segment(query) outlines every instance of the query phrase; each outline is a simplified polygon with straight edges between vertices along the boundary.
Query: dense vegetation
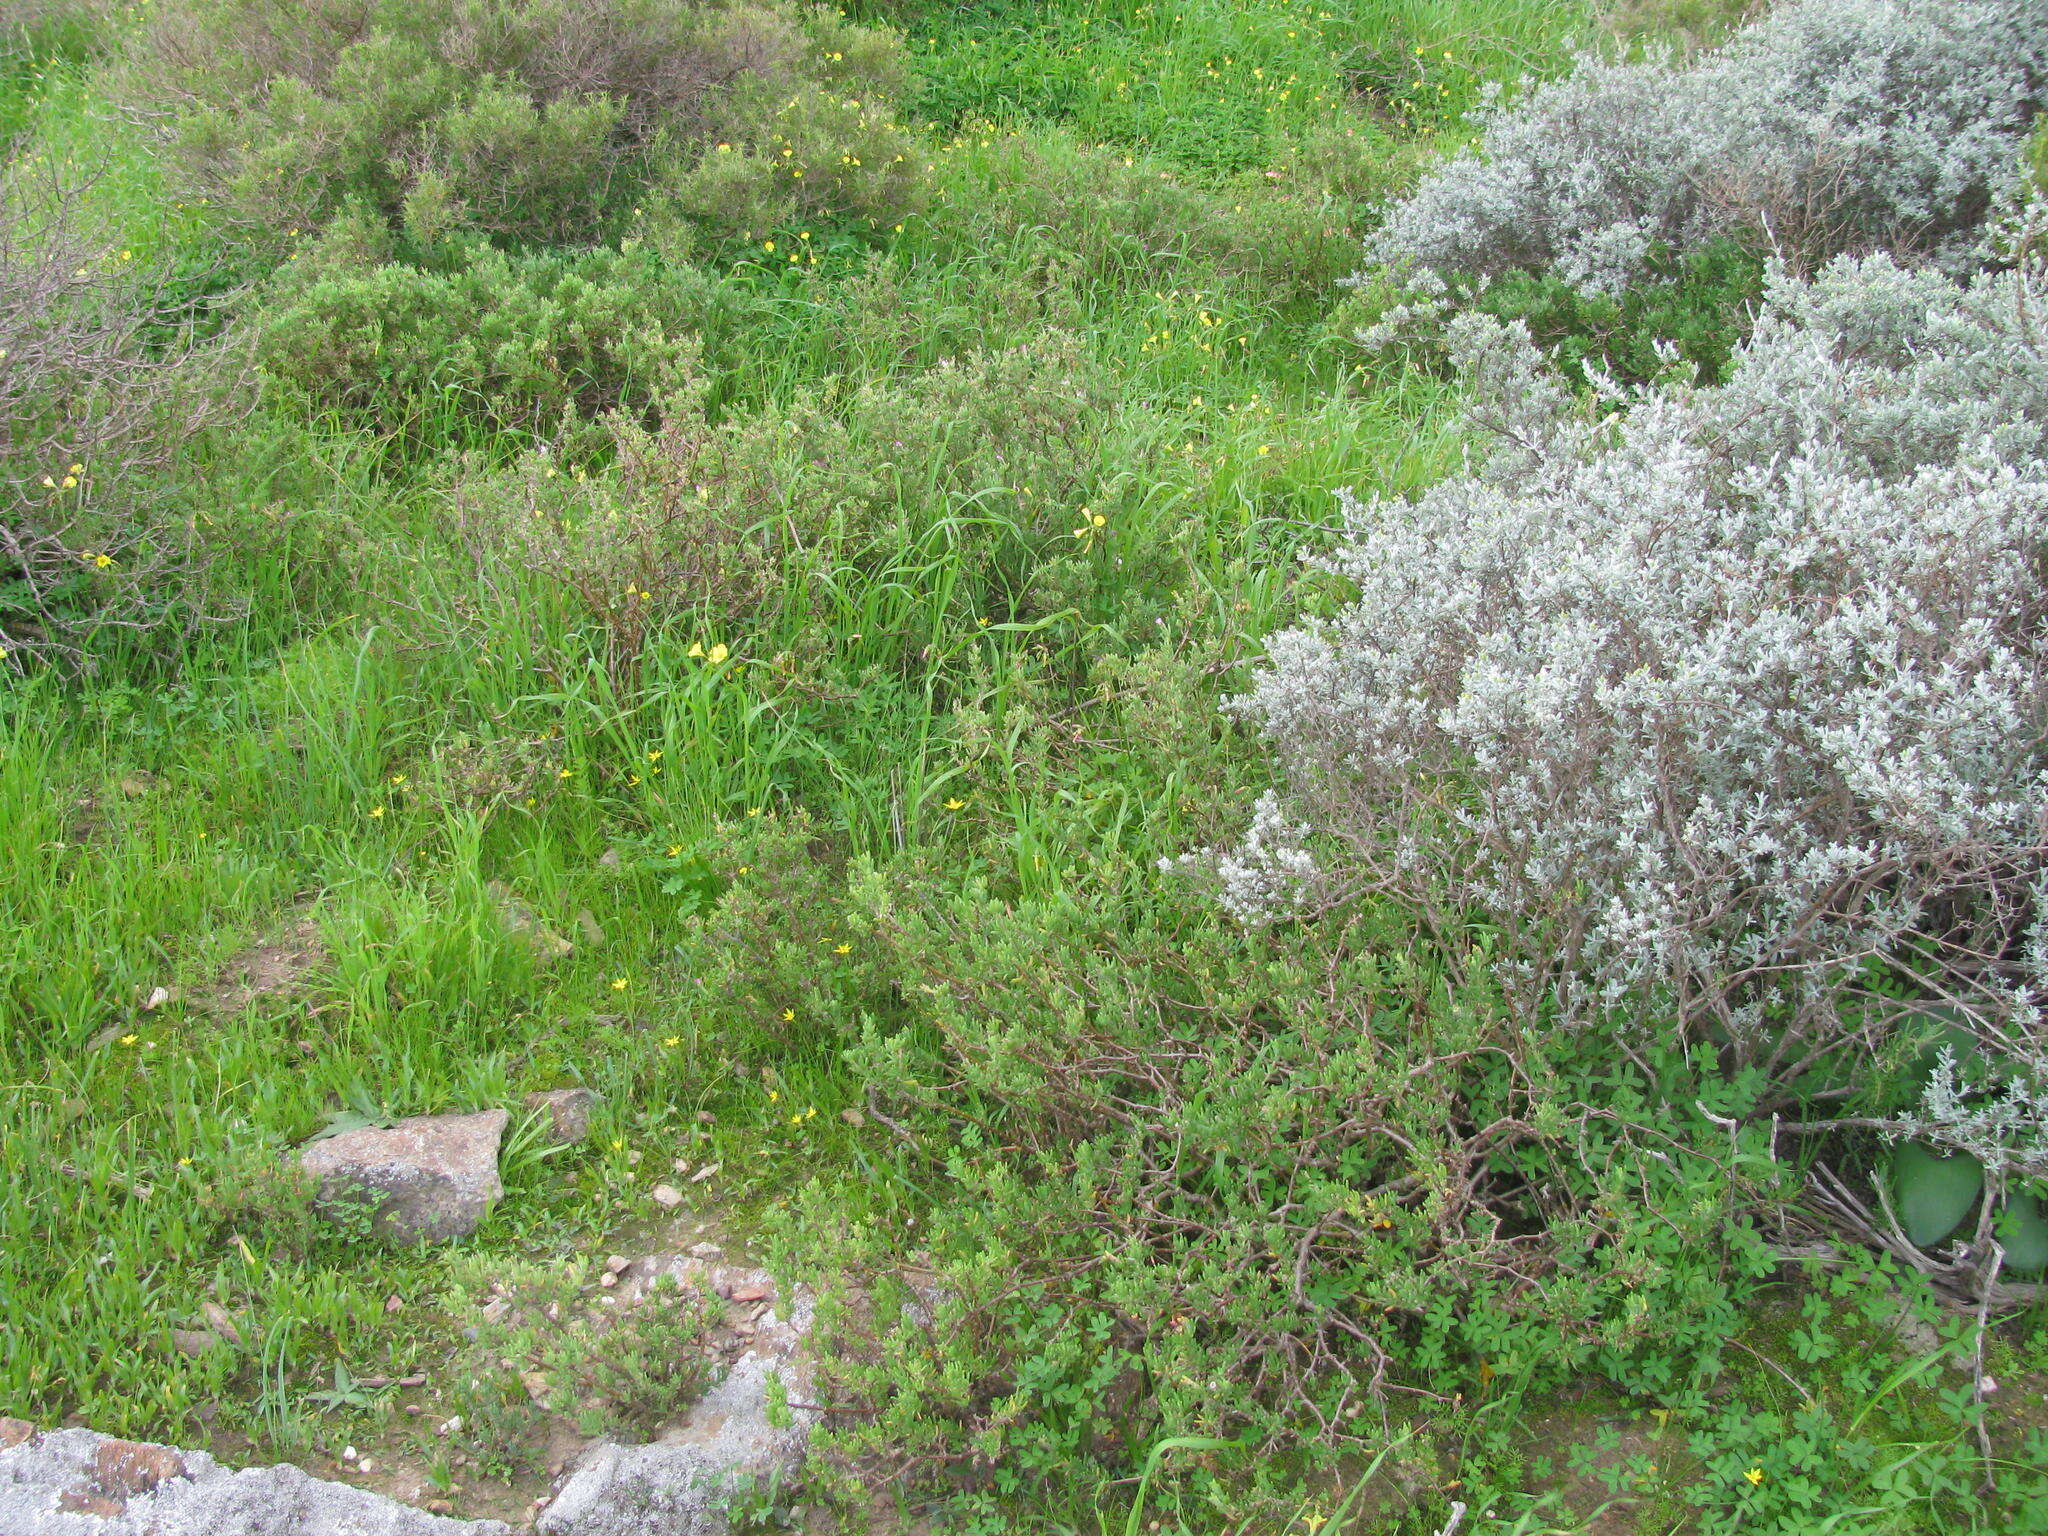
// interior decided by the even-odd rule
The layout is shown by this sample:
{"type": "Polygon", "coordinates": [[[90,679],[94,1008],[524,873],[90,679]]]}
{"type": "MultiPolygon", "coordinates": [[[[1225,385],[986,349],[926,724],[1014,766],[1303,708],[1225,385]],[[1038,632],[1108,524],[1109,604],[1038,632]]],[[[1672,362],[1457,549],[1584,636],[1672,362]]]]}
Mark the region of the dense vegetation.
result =
{"type": "MultiPolygon", "coordinates": [[[[0,37],[0,485],[0,1412],[275,1456],[413,1433],[378,1379],[428,1372],[467,1433],[413,1448],[472,1489],[536,1470],[521,1394],[462,1342],[493,1279],[542,1293],[635,1222],[678,1157],[719,1172],[692,1197],[824,1298],[832,1417],[801,1488],[755,1491],[746,1519],[778,1529],[796,1503],[959,1530],[1616,1532],[2048,1532],[2038,1273],[2048,1262],[2040,638],[2048,384],[2037,194],[2048,178],[2048,36],[2031,5],[1805,0],[1734,34],[1742,5],[1461,0],[877,0],[838,11],[751,0],[16,0],[0,37]],[[279,1157],[326,1122],[491,1107],[575,1080],[605,1095],[598,1135],[566,1152],[515,1131],[496,1213],[458,1250],[383,1250],[321,1224],[279,1157]],[[178,1349],[209,1316],[232,1319],[233,1348],[178,1349]]],[[[682,1319],[602,1344],[628,1431],[657,1420],[682,1319]]]]}

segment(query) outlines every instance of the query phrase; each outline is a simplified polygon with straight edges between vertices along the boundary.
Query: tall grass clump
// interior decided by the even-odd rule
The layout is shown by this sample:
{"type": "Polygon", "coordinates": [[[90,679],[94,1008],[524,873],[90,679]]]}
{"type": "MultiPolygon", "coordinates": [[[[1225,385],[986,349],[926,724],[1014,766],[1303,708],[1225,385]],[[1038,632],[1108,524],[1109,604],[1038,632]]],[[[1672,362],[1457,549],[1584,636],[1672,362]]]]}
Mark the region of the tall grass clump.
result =
{"type": "Polygon", "coordinates": [[[1661,263],[1700,251],[1717,237],[1734,237],[1808,268],[1832,255],[1887,249],[1965,268],[1973,258],[1973,232],[1995,199],[2015,180],[2016,153],[2048,96],[2048,12],[2022,0],[1800,0],[1740,31],[1724,47],[1682,68],[1665,58],[1630,63],[1585,55],[1571,75],[1483,112],[1481,144],[1440,170],[1390,213],[1371,245],[1376,258],[1448,281],[1482,281],[1517,271],[1550,271],[1581,291],[1614,296],[1661,263]]]}

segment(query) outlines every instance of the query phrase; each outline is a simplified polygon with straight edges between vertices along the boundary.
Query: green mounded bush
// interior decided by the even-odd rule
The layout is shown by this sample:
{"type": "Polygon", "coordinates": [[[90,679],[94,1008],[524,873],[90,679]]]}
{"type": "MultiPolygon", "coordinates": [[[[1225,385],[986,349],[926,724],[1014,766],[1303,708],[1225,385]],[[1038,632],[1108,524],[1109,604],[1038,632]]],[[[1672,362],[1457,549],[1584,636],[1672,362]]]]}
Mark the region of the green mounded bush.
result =
{"type": "Polygon", "coordinates": [[[350,239],[375,224],[346,216],[306,260],[288,263],[267,294],[254,326],[259,361],[311,412],[419,444],[459,444],[497,434],[555,445],[571,456],[598,450],[604,437],[589,426],[608,411],[642,412],[686,387],[693,374],[693,322],[707,309],[706,280],[692,269],[666,264],[645,248],[511,255],[479,243],[450,248],[434,268],[376,259],[378,243],[350,239]]]}
{"type": "MultiPolygon", "coordinates": [[[[597,244],[629,217],[651,183],[723,140],[762,150],[787,126],[782,103],[886,97],[901,79],[892,35],[851,25],[827,9],[770,3],[693,4],[672,0],[169,0],[153,8],[128,69],[127,98],[156,119],[190,194],[216,204],[227,223],[270,239],[313,227],[352,201],[415,233],[471,229],[495,238],[547,244],[597,244]]],[[[842,125],[847,143],[874,146],[878,130],[869,111],[842,125]]],[[[806,152],[822,155],[828,129],[807,119],[806,152]]]]}

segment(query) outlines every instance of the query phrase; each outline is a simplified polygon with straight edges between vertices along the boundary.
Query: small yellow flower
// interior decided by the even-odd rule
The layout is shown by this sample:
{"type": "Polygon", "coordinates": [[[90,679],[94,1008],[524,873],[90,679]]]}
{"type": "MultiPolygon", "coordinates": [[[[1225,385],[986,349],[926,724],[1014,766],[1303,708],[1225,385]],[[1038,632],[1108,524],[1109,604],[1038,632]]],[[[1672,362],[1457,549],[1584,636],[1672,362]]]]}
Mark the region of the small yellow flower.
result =
{"type": "Polygon", "coordinates": [[[833,953],[837,955],[846,955],[851,953],[851,945],[848,943],[841,943],[833,947],[833,953]]]}
{"type": "Polygon", "coordinates": [[[957,797],[949,797],[944,803],[944,808],[950,811],[957,811],[964,808],[967,802],[957,797]]]}
{"type": "Polygon", "coordinates": [[[708,661],[715,664],[724,662],[729,654],[728,649],[723,643],[713,645],[708,653],[708,661]]]}
{"type": "Polygon", "coordinates": [[[627,978],[621,977],[613,980],[611,984],[612,990],[617,991],[623,991],[628,988],[629,982],[627,978]]]}
{"type": "Polygon", "coordinates": [[[369,810],[368,815],[373,819],[382,819],[386,813],[386,807],[380,804],[373,807],[369,810]]]}
{"type": "Polygon", "coordinates": [[[1753,1487],[1759,1486],[1764,1479],[1763,1469],[1759,1466],[1754,1466],[1743,1474],[1744,1479],[1753,1487]]]}

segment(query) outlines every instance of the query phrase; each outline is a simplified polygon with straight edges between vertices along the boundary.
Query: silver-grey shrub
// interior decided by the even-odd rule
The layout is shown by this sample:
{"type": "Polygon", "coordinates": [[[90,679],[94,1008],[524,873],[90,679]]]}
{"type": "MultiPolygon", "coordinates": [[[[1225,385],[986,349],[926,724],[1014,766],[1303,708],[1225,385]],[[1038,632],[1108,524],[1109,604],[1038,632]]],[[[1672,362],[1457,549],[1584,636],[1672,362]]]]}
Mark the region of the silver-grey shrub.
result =
{"type": "Polygon", "coordinates": [[[1657,252],[1684,254],[1720,234],[1752,238],[1798,261],[1883,249],[1927,255],[1952,266],[1969,258],[1974,227],[2017,175],[2018,149],[2048,99],[2048,6],[2037,0],[1792,0],[1687,68],[1666,60],[1622,64],[1587,55],[1572,74],[1484,112],[1479,147],[1447,164],[1393,210],[1369,248],[1375,260],[1451,278],[1483,279],[1509,270],[1550,268],[1581,289],[1612,294],[1627,285],[1657,252]]]}
{"type": "Polygon", "coordinates": [[[1846,1085],[1886,1045],[1903,1010],[1875,980],[1960,1008],[1994,1056],[2042,1062],[2048,778],[2044,776],[2044,550],[2048,550],[2048,281],[2038,264],[1967,284],[1881,256],[1838,259],[1809,281],[1773,272],[1764,313],[1725,385],[1580,400],[1556,378],[1519,328],[1465,313],[1448,330],[1501,445],[1482,466],[1409,501],[1346,502],[1348,536],[1321,564],[1357,590],[1332,617],[1283,632],[1237,711],[1264,732],[1286,768],[1287,793],[1267,798],[1245,843],[1217,859],[1228,904],[1247,920],[1273,919],[1375,891],[1392,894],[1448,923],[1480,919],[1500,929],[1500,976],[1529,1023],[1614,1026],[1619,1041],[1678,1030],[1776,1085],[1846,1085]]]}

